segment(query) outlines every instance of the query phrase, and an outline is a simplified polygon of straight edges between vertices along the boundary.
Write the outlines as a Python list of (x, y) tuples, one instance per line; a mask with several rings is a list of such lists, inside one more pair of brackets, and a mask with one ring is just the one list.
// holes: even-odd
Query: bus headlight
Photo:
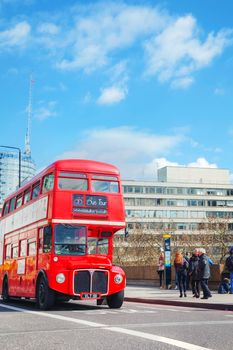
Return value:
[(120, 284), (123, 280), (123, 278), (121, 274), (117, 274), (116, 276), (115, 274), (114, 281), (116, 284)]
[(65, 275), (62, 273), (60, 273), (56, 275), (56, 282), (61, 284), (62, 283), (66, 282), (65, 281)]

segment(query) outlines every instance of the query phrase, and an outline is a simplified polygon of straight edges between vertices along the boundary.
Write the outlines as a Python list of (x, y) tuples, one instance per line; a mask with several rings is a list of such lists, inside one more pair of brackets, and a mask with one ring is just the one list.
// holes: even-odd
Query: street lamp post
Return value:
[(18, 151), (18, 160), (19, 166), (18, 170), (19, 184), (19, 188), (21, 185), (21, 149), (17, 147), (7, 146), (0, 146), (0, 147), (5, 148), (14, 149)]

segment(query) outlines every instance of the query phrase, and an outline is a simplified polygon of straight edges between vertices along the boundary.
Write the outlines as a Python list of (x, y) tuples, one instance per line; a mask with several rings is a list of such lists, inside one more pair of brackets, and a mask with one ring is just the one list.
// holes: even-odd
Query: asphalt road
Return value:
[(92, 302), (70, 302), (66, 304), (62, 304), (47, 312), (38, 311), (32, 302), (24, 301), (19, 301), (6, 305), (0, 302), (0, 339), (1, 349), (6, 350), (28, 349), (57, 350), (88, 350), (103, 349), (112, 350), (162, 349), (167, 350), (176, 349), (204, 350), (206, 349), (227, 350), (233, 350), (233, 339), (232, 335), (233, 325), (233, 312), (182, 307), (142, 304), (126, 302), (120, 310), (113, 310), (104, 305), (98, 307)]

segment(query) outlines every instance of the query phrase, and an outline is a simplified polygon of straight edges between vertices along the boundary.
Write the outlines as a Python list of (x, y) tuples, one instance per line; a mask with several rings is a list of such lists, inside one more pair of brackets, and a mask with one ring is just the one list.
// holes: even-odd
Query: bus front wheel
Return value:
[(47, 310), (51, 308), (54, 304), (55, 298), (54, 292), (50, 289), (47, 282), (43, 276), (41, 276), (37, 286), (37, 306), (42, 310)]
[(10, 299), (8, 291), (8, 282), (7, 278), (4, 278), (2, 290), (2, 299), (4, 303), (6, 303), (10, 301)]
[(123, 290), (119, 292), (118, 292), (107, 297), (107, 303), (110, 309), (111, 308), (120, 308), (122, 306), (124, 299), (124, 290)]

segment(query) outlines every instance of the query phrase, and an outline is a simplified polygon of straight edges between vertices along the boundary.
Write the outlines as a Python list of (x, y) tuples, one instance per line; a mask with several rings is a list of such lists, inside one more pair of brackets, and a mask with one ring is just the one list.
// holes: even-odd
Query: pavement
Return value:
[[(187, 290), (187, 297), (180, 298), (179, 295), (180, 295), (179, 290), (171, 289), (160, 289), (158, 286), (145, 283), (141, 281), (128, 281), (125, 291), (125, 296), (124, 300), (129, 302), (133, 302), (153, 304), (171, 305), (187, 307), (204, 308), (220, 310), (229, 310), (233, 311), (233, 294), (218, 294), (217, 291), (212, 291), (211, 289), (212, 296), (211, 298), (203, 300), (199, 298), (194, 298), (191, 290)], [(202, 298), (202, 292), (201, 295)]]

